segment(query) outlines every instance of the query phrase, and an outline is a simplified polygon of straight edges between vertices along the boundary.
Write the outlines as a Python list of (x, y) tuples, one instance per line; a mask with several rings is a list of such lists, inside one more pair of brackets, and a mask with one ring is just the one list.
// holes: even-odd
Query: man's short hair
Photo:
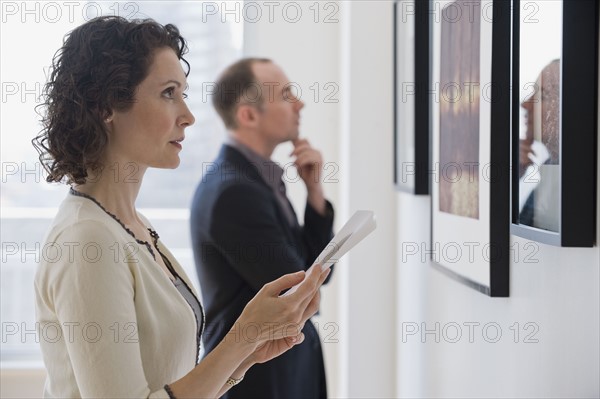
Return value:
[(228, 129), (234, 129), (238, 127), (235, 115), (238, 107), (242, 103), (250, 103), (260, 108), (263, 103), (262, 91), (259, 83), (252, 69), (253, 64), (258, 63), (271, 63), (272, 61), (266, 58), (243, 58), (230, 66), (221, 74), (216, 84), (216, 88), (212, 98), (213, 105)]

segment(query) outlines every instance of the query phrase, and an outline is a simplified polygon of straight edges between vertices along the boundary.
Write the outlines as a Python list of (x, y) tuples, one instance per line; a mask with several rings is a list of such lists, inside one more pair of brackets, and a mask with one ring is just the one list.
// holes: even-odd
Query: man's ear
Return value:
[(238, 106), (236, 113), (236, 118), (239, 126), (252, 126), (256, 124), (259, 118), (258, 111), (256, 108), (248, 104), (242, 104)]

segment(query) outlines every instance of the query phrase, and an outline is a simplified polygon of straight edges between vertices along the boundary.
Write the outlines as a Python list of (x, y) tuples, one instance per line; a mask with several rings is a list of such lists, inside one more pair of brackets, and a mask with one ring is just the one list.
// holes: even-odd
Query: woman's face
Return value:
[(164, 168), (175, 168), (180, 164), (179, 153), (182, 148), (181, 142), (184, 138), (184, 129), (193, 124), (195, 120), (185, 102), (186, 77), (176, 53), (171, 48), (163, 48), (155, 51), (148, 75), (137, 87), (133, 105), (128, 111), (114, 111), (109, 120), (109, 142), (105, 158), (111, 165), (115, 162), (123, 163), (122, 168), (133, 162), (137, 170), (149, 167)]

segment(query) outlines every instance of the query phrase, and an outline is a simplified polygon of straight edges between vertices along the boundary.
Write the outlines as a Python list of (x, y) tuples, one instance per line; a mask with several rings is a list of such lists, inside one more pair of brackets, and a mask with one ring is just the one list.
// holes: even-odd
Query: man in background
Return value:
[[(325, 199), (321, 182), (322, 156), (308, 141), (299, 137), (300, 111), (305, 104), (292, 93), (289, 80), (281, 68), (268, 59), (242, 59), (226, 69), (217, 83), (212, 103), (223, 120), (228, 131), (228, 136), (215, 161), (207, 170), (194, 195), (191, 212), (191, 231), (195, 260), (206, 310), (207, 328), (203, 338), (207, 354), (222, 340), (249, 301), (263, 285), (285, 274), (307, 269), (331, 240), (334, 215), (332, 205)], [(320, 339), (314, 326), (309, 320), (304, 327), (305, 342), (273, 360), (250, 369), (242, 382), (227, 393), (226, 398), (323, 398), (327, 397), (324, 367)], [(307, 200), (303, 227), (298, 223), (296, 215), (286, 195), (282, 168), (270, 159), (277, 145), (289, 141), (293, 143), (294, 164), (307, 189)], [(252, 326), (237, 326), (240, 339), (252, 339)], [(214, 319), (221, 321), (219, 325), (213, 324)]]

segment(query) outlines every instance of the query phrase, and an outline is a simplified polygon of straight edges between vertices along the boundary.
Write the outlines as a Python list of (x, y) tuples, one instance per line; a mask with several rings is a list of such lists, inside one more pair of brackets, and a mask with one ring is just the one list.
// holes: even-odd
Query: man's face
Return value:
[(263, 104), (258, 110), (258, 124), (257, 129), (260, 136), (270, 145), (275, 146), (284, 142), (296, 139), (299, 134), (300, 110), (304, 107), (304, 103), (293, 94), (294, 88), (285, 74), (278, 66), (272, 63), (257, 62), (253, 64), (253, 71), (260, 86), (262, 95)]
[(547, 148), (550, 153), (551, 158), (549, 163), (556, 164), (559, 159), (560, 145), (559, 141), (560, 123), (559, 115), (560, 111), (560, 65), (558, 61), (554, 61), (543, 69), (538, 78), (534, 87), (534, 93), (520, 105), (526, 112), (526, 132), (525, 139), (529, 144), (535, 139), (541, 141)]

